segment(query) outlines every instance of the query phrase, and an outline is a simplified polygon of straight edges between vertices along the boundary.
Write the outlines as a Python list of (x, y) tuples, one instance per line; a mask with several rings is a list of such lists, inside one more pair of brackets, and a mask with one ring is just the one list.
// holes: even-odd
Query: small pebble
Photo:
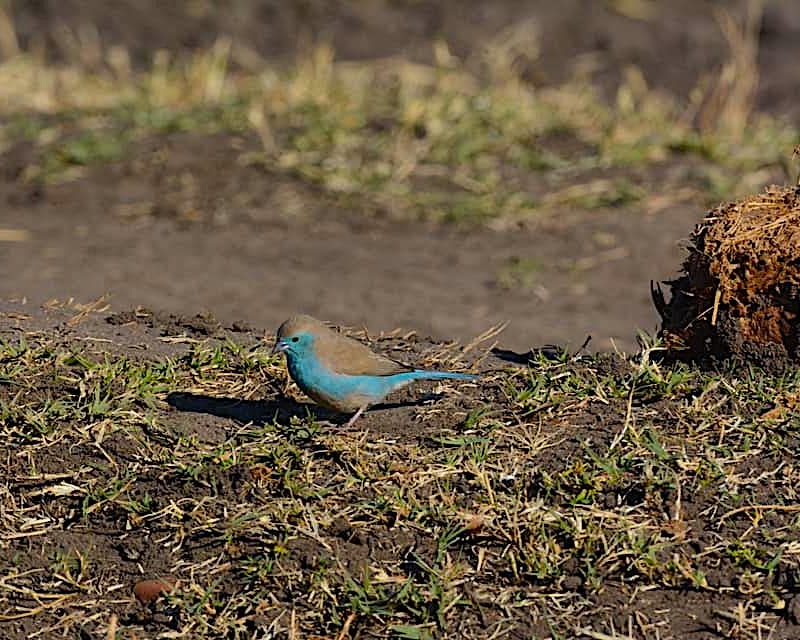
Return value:
[(464, 531), (467, 533), (472, 535), (477, 534), (482, 530), (486, 522), (484, 517), (480, 515), (473, 515), (467, 519), (467, 521), (464, 526)]
[(174, 581), (162, 579), (151, 579), (138, 582), (134, 587), (133, 591), (136, 598), (141, 604), (146, 604), (154, 600), (163, 593), (171, 592), (174, 588)]

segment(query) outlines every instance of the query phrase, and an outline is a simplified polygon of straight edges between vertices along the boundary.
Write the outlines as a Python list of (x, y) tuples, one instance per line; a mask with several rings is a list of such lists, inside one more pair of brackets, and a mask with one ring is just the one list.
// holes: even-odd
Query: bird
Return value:
[(289, 374), (302, 391), (319, 405), (338, 412), (354, 414), (345, 425), (349, 428), (369, 406), (379, 403), (390, 393), (418, 380), (475, 380), (479, 376), (462, 373), (418, 369), (376, 353), (362, 343), (334, 331), (320, 321), (308, 315), (296, 315), (280, 324), (272, 352), (285, 354)]

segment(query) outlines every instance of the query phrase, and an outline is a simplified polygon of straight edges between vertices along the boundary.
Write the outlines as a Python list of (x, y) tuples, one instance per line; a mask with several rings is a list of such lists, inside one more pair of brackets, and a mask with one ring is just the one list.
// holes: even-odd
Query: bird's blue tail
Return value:
[(414, 370), (413, 372), (408, 372), (409, 379), (418, 380), (454, 379), (457, 380), (476, 380), (479, 376), (471, 374), (441, 371)]

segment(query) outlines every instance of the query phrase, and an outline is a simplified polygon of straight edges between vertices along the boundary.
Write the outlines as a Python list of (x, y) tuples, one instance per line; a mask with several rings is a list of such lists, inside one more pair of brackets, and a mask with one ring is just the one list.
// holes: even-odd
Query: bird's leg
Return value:
[(362, 413), (367, 409), (368, 405), (364, 404), (366, 405), (361, 406), (345, 425), (345, 429), (351, 427)]

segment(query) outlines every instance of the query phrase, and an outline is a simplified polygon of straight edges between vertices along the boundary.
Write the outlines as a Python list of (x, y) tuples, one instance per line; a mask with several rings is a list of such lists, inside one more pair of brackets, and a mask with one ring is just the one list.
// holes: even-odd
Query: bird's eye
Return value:
[(291, 338), (291, 340), (293, 343), (297, 343), (299, 341), (299, 337), (295, 336)]

